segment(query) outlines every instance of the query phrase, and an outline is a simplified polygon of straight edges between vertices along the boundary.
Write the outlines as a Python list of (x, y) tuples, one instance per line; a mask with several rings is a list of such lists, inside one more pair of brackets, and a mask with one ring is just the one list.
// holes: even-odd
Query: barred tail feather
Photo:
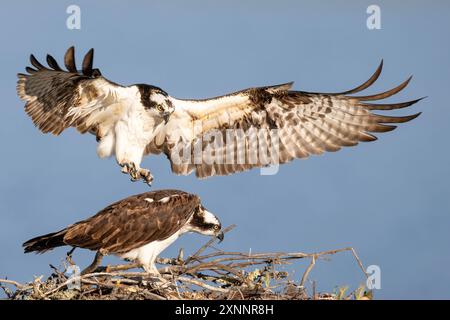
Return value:
[(36, 237), (27, 241), (23, 245), (25, 254), (31, 252), (43, 253), (52, 249), (58, 247), (66, 245), (64, 242), (64, 237), (68, 229), (63, 229), (63, 230), (56, 232)]

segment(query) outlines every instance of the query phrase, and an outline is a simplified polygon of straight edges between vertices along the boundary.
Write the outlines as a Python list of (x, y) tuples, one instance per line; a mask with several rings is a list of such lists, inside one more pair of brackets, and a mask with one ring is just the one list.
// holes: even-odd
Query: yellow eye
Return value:
[(217, 226), (216, 224), (214, 227), (214, 230), (218, 230), (219, 228), (218, 224)]
[(164, 107), (160, 104), (157, 105), (157, 110), (161, 112), (163, 112), (164, 111)]

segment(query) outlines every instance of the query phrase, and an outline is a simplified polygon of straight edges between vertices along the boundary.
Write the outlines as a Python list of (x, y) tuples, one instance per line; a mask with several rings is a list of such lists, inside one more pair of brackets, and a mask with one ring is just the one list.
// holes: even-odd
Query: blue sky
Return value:
[[(309, 252), (354, 246), (365, 265), (380, 265), (382, 288), (375, 293), (378, 298), (450, 298), (449, 246), (450, 240), (449, 148), (448, 135), (450, 112), (448, 97), (450, 78), (450, 4), (445, 1), (343, 1), (223, 1), (171, 1), (134, 2), (116, 1), (18, 1), (3, 4), (0, 14), (1, 56), (0, 91), (2, 99), (0, 177), (0, 276), (23, 281), (32, 280), (33, 275), (49, 274), (48, 263), (59, 264), (67, 249), (61, 248), (44, 255), (23, 254), (21, 243), (29, 238), (58, 229), (91, 215), (116, 200), (149, 190), (143, 183), (132, 183), (122, 174), (113, 159), (97, 159), (95, 138), (69, 130), (58, 137), (40, 134), (26, 115), (15, 91), (17, 72), (23, 72), (31, 52), (41, 59), (49, 52), (60, 62), (68, 46), (75, 45), (80, 55), (93, 46), (96, 50), (95, 64), (106, 77), (123, 84), (144, 83), (158, 85), (175, 97), (209, 97), (248, 87), (295, 81), (295, 89), (327, 92), (349, 89), (367, 80), (383, 57), (386, 66), (382, 75), (368, 94), (392, 88), (413, 73), (414, 79), (406, 89), (388, 101), (405, 101), (424, 96), (429, 97), (409, 110), (394, 112), (399, 114), (423, 112), (420, 117), (392, 132), (380, 135), (378, 141), (304, 160), (298, 160), (283, 166), (276, 176), (261, 176), (258, 170), (226, 177), (197, 180), (194, 176), (182, 177), (172, 175), (166, 157), (148, 157), (142, 165), (151, 169), (156, 179), (153, 189), (176, 188), (199, 194), (208, 208), (220, 217), (224, 225), (239, 225), (220, 246), (225, 250), (258, 251), (298, 251)], [(350, 254), (340, 254), (317, 264), (310, 277), (317, 281), (319, 290), (331, 290), (336, 286), (349, 285), (353, 288), (364, 280)], [(185, 235), (162, 255), (174, 255), (180, 246), (190, 253), (208, 239), (198, 235)], [(81, 7), (81, 30), (66, 29), (66, 9), (71, 3)], [(366, 9), (372, 3), (381, 7), (382, 30), (368, 30)], [(94, 253), (78, 250), (74, 259), (82, 266), (89, 264)], [(296, 266), (299, 279), (306, 262)], [(118, 262), (113, 257), (106, 262)]]

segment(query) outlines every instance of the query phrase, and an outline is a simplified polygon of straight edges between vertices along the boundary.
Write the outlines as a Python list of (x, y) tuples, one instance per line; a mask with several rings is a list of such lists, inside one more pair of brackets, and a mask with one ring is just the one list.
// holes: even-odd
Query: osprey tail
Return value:
[(57, 232), (51, 233), (34, 238), (27, 241), (23, 243), (24, 251), (25, 253), (34, 252), (43, 253), (52, 249), (58, 247), (66, 245), (64, 242), (64, 237), (68, 229), (64, 229)]

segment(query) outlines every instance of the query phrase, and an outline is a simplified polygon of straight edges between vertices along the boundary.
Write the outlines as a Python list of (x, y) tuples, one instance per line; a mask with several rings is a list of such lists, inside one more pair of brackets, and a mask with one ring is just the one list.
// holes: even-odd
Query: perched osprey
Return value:
[(154, 264), (158, 255), (181, 235), (187, 232), (193, 232), (217, 237), (221, 242), (224, 236), (221, 230), (221, 224), (217, 217), (204, 208), (198, 196), (177, 190), (161, 190), (132, 196), (110, 205), (92, 217), (69, 226), (63, 230), (34, 238), (23, 244), (25, 253), (34, 252), (43, 253), (56, 247), (68, 245), (97, 251), (95, 261), (83, 273), (91, 272), (95, 270), (104, 255), (113, 254), (125, 259), (137, 262), (149, 273), (159, 274)]
[[(203, 178), (215, 175), (226, 175), (272, 164), (285, 163), (294, 159), (356, 145), (361, 141), (372, 141), (377, 139), (372, 133), (392, 131), (396, 126), (390, 124), (410, 121), (420, 114), (398, 117), (373, 114), (372, 110), (389, 110), (409, 107), (421, 99), (400, 103), (376, 104), (369, 101), (385, 99), (401, 91), (409, 82), (410, 78), (394, 89), (378, 94), (362, 96), (349, 96), (367, 88), (375, 82), (381, 73), (383, 62), (369, 80), (354, 89), (338, 93), (317, 93), (291, 90), (293, 82), (272, 86), (252, 88), (213, 98), (200, 100), (187, 100), (174, 98), (158, 87), (142, 84), (123, 86), (106, 79), (99, 70), (93, 68), (93, 48), (85, 55), (80, 72), (76, 67), (73, 46), (66, 51), (64, 62), (68, 71), (63, 70), (52, 56), (47, 55), (48, 68), (42, 65), (32, 54), (30, 60), (34, 68), (26, 67), (27, 74), (18, 74), (17, 90), (19, 97), (26, 101), (25, 110), (42, 132), (58, 135), (67, 127), (75, 127), (82, 133), (91, 132), (99, 142), (97, 152), (101, 158), (114, 155), (123, 172), (130, 174), (132, 180), (143, 180), (150, 184), (153, 178), (149, 170), (140, 168), (143, 155), (165, 153), (170, 161), (173, 173), (186, 175), (194, 171), (198, 177)], [(277, 151), (269, 155), (269, 161), (260, 155), (255, 157), (253, 153), (262, 148), (275, 146)]]

